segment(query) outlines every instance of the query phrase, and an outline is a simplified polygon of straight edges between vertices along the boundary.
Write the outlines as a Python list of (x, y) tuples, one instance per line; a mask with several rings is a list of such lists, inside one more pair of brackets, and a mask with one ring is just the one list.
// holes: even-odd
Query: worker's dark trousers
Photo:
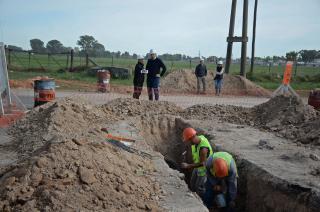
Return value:
[(160, 77), (151, 77), (147, 78), (147, 87), (149, 99), (151, 101), (153, 101), (153, 94), (154, 96), (156, 101), (160, 100), (159, 99), (159, 95), (160, 89), (159, 90), (160, 81)]
[(134, 89), (133, 98), (138, 99), (139, 99), (140, 96), (143, 88), (142, 86), (134, 86)]

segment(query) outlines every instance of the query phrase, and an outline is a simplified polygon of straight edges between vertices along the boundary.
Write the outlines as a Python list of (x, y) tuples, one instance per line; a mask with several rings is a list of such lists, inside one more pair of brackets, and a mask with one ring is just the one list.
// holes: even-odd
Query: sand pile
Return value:
[(252, 125), (251, 109), (242, 107), (227, 105), (229, 106), (219, 105), (204, 104), (202, 105), (196, 105), (188, 108), (181, 113), (181, 116), (185, 118), (186, 119), (207, 120), (214, 119), (219, 119), (219, 120), (231, 123)]
[[(224, 74), (224, 82), (222, 92), (222, 94), (233, 95), (239, 95), (260, 96), (270, 96), (271, 92), (255, 84), (249, 80), (243, 77), (239, 76), (228, 75)], [(187, 92), (191, 92), (195, 93), (197, 90), (197, 80), (192, 70), (180, 70), (169, 73), (161, 83), (161, 88), (166, 91), (183, 92), (181, 93)], [(207, 85), (207, 93), (214, 93), (213, 71), (207, 75), (206, 79)]]
[(11, 129), (11, 135), (15, 139), (14, 147), (18, 152), (21, 159), (16, 164), (0, 169), (0, 211), (77, 211), (84, 210), (97, 211), (160, 210), (156, 202), (159, 198), (160, 186), (149, 176), (155, 171), (150, 159), (120, 150), (105, 141), (104, 133), (100, 130), (104, 123), (111, 123), (119, 118), (112, 114), (97, 107), (83, 103), (83, 100), (69, 98), (60, 101), (47, 104), (32, 111), (22, 120), (15, 124)]
[(186, 119), (207, 120), (214, 119), (218, 119), (221, 121), (237, 124), (254, 126), (260, 129), (276, 132), (280, 136), (305, 144), (320, 145), (320, 114), (311, 107), (303, 103), (302, 100), (296, 97), (276, 96), (267, 102), (252, 108), (247, 108), (235, 106), (213, 105), (208, 104), (200, 105), (196, 105), (186, 109), (180, 115)]
[(11, 128), (10, 133), (15, 139), (17, 147), (17, 151), (22, 155), (26, 155), (35, 151), (48, 143), (61, 141), (66, 138), (93, 138), (98, 135), (101, 135), (99, 124), (103, 123), (103, 122), (116, 120), (117, 118), (111, 114), (106, 115), (106, 113), (89, 104), (89, 103), (77, 97), (75, 98), (68, 98), (55, 102), (49, 103), (41, 107), (36, 108), (27, 114), (25, 118), (21, 120)]
[(183, 109), (179, 107), (172, 103), (163, 101), (156, 102), (144, 101), (140, 101), (135, 99), (129, 98), (121, 98), (114, 100), (105, 105), (101, 106), (102, 111), (109, 114), (110, 113), (117, 116), (119, 118), (124, 119), (128, 117), (129, 116), (140, 116), (145, 114), (154, 115), (166, 114), (170, 115), (174, 115), (182, 111)]
[(320, 145), (320, 114), (310, 106), (303, 103), (301, 99), (296, 97), (276, 96), (267, 102), (257, 106), (253, 108), (252, 114), (255, 119), (254, 121), (256, 125), (262, 128), (271, 130), (277, 132), (281, 135), (285, 137), (290, 139), (294, 139), (302, 143)]

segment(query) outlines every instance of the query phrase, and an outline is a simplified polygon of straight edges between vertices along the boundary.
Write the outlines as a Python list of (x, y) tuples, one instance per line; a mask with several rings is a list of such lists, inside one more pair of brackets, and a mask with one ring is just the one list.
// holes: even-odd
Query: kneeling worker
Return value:
[(191, 180), (190, 184), (191, 190), (195, 192), (201, 197), (203, 196), (205, 191), (206, 173), (206, 169), (205, 165), (208, 157), (212, 155), (213, 151), (211, 146), (208, 140), (202, 135), (197, 136), (197, 135), (196, 131), (192, 128), (186, 128), (183, 132), (183, 136), (184, 142), (191, 142), (191, 146), (193, 162), (192, 164), (184, 163), (180, 164), (183, 169), (193, 169), (192, 174)]
[(225, 152), (216, 152), (208, 158), (206, 165), (207, 173), (206, 191), (203, 200), (206, 206), (210, 209), (215, 206), (218, 208), (224, 208), (228, 211), (234, 211), (235, 205), (235, 200), (237, 193), (237, 169), (236, 164), (233, 158), (229, 153)]

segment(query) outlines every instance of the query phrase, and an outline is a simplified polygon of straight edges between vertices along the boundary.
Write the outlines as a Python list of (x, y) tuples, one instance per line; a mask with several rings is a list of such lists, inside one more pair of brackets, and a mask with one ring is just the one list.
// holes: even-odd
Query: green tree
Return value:
[(65, 49), (65, 48), (61, 42), (57, 40), (51, 40), (47, 43), (46, 47), (49, 53), (60, 53), (66, 50)]
[(10, 49), (18, 51), (22, 51), (23, 49), (24, 48), (13, 45), (8, 45), (8, 49)]
[(93, 54), (95, 56), (103, 56), (105, 52), (105, 48), (104, 45), (101, 44), (97, 42), (93, 44), (93, 48), (91, 54)]
[(38, 39), (31, 39), (30, 42), (30, 44), (32, 51), (39, 53), (44, 53), (46, 52), (46, 48), (44, 46), (44, 42), (42, 40)]
[(318, 52), (319, 51), (313, 50), (302, 50), (299, 52), (299, 56), (300, 55), (303, 62), (311, 62), (315, 59), (317, 58)]
[(89, 52), (88, 53), (94, 49), (94, 47), (98, 42), (93, 36), (85, 35), (81, 36), (80, 35), (80, 39), (77, 41), (77, 45), (80, 46), (81, 50), (85, 52)]
[(296, 61), (298, 56), (298, 52), (293, 51), (289, 51), (291, 52), (286, 53), (286, 59), (289, 61)]

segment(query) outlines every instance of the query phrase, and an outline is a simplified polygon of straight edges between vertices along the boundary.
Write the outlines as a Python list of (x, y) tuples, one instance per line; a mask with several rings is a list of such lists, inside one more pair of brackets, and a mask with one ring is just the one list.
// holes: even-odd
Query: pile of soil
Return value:
[(254, 121), (258, 127), (271, 130), (277, 132), (281, 135), (285, 137), (290, 139), (294, 139), (299, 142), (306, 144), (320, 145), (320, 114), (310, 106), (303, 103), (303, 102), (300, 98), (292, 96), (276, 96), (267, 102), (257, 106), (252, 109), (253, 116), (255, 120)]
[(242, 124), (253, 125), (252, 120), (251, 113), (251, 109), (249, 108), (235, 106), (227, 105), (220, 105), (204, 104), (202, 105), (195, 105), (184, 110), (181, 114), (182, 118), (188, 119), (203, 120), (218, 119), (222, 121), (231, 123)]
[[(224, 82), (222, 92), (222, 94), (231, 95), (238, 95), (259, 96), (259, 97), (266, 96), (270, 96), (271, 92), (255, 84), (249, 80), (241, 76), (236, 76), (224, 74)], [(183, 93), (186, 92), (197, 92), (197, 80), (192, 70), (179, 70), (169, 73), (161, 83), (161, 88), (165, 90), (165, 91), (170, 90)], [(207, 93), (214, 93), (213, 80), (213, 73), (209, 73), (206, 78), (207, 88)]]
[(291, 96), (277, 96), (272, 98), (267, 102), (251, 108), (247, 108), (235, 106), (211, 105), (210, 104), (198, 105), (193, 106), (184, 110), (180, 115), (186, 119), (203, 120), (217, 119), (224, 122), (245, 125), (254, 126), (260, 129), (271, 131), (282, 137), (284, 137), (303, 144), (320, 145), (320, 113), (312, 108), (311, 106), (304, 104), (300, 98)]
[(109, 114), (110, 113), (116, 116), (121, 119), (125, 119), (129, 116), (131, 117), (145, 115), (143, 114), (155, 115), (159, 115), (163, 114), (174, 115), (178, 114), (184, 110), (173, 103), (172, 103), (164, 101), (154, 102), (146, 101), (142, 101), (130, 98), (119, 98), (112, 101), (105, 105), (101, 106), (101, 108), (104, 112)]
[(47, 104), (31, 111), (25, 118), (17, 122), (10, 130), (14, 143), (11, 148), (18, 152), (19, 159), (16, 163), (0, 169), (0, 211), (76, 211), (83, 210), (100, 211), (105, 210), (109, 211), (124, 210), (149, 210), (159, 211), (160, 209), (157, 203), (160, 187), (150, 175), (155, 171), (150, 159), (121, 150), (106, 142), (105, 133), (100, 130), (105, 124), (120, 119), (116, 115), (89, 104), (78, 98), (69, 98)]

